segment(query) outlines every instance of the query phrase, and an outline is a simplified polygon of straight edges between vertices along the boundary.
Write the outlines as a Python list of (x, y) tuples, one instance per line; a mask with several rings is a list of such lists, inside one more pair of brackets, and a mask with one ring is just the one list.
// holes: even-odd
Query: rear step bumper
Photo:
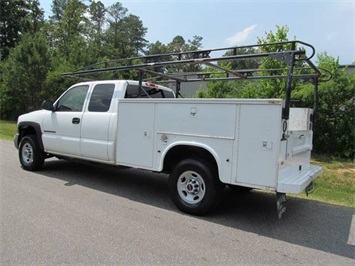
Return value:
[(300, 193), (316, 178), (323, 172), (322, 167), (314, 165), (310, 165), (307, 170), (303, 171), (300, 171), (299, 173), (280, 180), (279, 181), (277, 185), (277, 192), (284, 193)]

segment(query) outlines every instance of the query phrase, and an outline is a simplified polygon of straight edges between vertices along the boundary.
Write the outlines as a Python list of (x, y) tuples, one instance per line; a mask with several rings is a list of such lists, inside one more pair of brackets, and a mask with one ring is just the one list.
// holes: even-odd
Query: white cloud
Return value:
[(337, 33), (335, 32), (329, 32), (326, 34), (326, 38), (328, 41), (332, 41), (336, 39), (337, 35)]
[(253, 25), (248, 27), (239, 32), (238, 32), (232, 36), (226, 39), (225, 38), (225, 42), (229, 45), (234, 45), (242, 43), (247, 39), (249, 35), (253, 32), (257, 25), (255, 24)]

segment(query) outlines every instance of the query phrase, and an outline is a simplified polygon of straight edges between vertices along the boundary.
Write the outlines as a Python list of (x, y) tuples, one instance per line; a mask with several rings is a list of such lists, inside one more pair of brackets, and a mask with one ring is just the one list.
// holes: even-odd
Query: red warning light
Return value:
[(158, 85), (153, 83), (147, 82), (145, 82), (145, 85), (149, 87), (158, 88)]

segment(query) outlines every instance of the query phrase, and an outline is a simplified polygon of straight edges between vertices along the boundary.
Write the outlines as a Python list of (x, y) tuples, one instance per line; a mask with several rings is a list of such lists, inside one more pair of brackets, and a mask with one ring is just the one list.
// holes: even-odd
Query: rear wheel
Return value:
[(36, 136), (32, 135), (28, 135), (28, 136), (23, 137), (20, 143), (19, 148), (19, 159), (22, 166), (25, 170), (31, 171), (35, 171), (40, 169), (43, 165), (45, 157), (44, 153), (40, 148), (37, 141)]
[(186, 159), (179, 163), (170, 175), (169, 180), (169, 187), (171, 196), (173, 201), (178, 208), (184, 212), (196, 215), (203, 215), (215, 209), (220, 201), (223, 187), (222, 183), (218, 179), (217, 169), (206, 162), (196, 159)]

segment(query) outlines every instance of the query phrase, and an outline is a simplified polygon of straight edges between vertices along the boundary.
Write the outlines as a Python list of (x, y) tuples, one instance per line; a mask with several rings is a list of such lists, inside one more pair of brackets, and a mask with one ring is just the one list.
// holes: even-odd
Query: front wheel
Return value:
[(220, 201), (223, 187), (222, 183), (218, 179), (217, 169), (204, 161), (196, 159), (186, 159), (179, 163), (170, 175), (169, 180), (169, 187), (171, 196), (173, 201), (178, 208), (184, 212), (196, 215), (203, 215), (215, 209)]
[(38, 142), (35, 135), (29, 135), (24, 137), (23, 137), (20, 143), (19, 148), (19, 159), (22, 166), (25, 170), (31, 171), (35, 171), (40, 169), (43, 165), (45, 157), (45, 155), (38, 145)]

